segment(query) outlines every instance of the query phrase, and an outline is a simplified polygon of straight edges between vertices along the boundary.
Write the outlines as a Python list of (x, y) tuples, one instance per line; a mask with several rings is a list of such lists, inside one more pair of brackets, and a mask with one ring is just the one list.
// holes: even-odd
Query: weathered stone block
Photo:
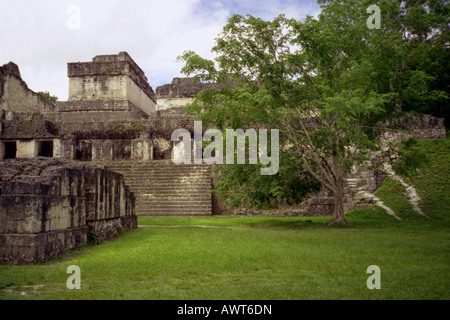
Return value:
[[(56, 159), (17, 159), (5, 161), (5, 165), (8, 169), (3, 184), (3, 192), (0, 198), (0, 263), (30, 263), (41, 262), (51, 257), (75, 248), (78, 244), (86, 242), (88, 230), (94, 231), (100, 239), (110, 239), (123, 230), (137, 227), (137, 223), (133, 222), (136, 217), (134, 211), (134, 197), (125, 184), (121, 174), (116, 173)], [(125, 221), (121, 216), (130, 216)]]

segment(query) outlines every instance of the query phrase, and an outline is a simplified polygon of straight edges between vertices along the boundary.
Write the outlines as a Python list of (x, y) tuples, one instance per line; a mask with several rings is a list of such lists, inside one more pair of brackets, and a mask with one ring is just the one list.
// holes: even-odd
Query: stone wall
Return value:
[(445, 118), (437, 118), (430, 115), (417, 115), (407, 114), (397, 119), (393, 119), (381, 125), (388, 128), (382, 135), (382, 140), (390, 142), (396, 142), (410, 138), (419, 139), (445, 139), (446, 137)]
[(108, 240), (114, 237), (118, 233), (125, 229), (133, 229), (137, 227), (137, 218), (135, 214), (135, 200), (134, 196), (124, 182), (122, 175), (117, 173), (108, 171), (98, 168), (91, 168), (87, 167), (85, 177), (86, 217), (86, 221), (90, 231), (94, 234), (97, 239), (104, 240)]
[(15, 63), (11, 62), (0, 67), (0, 108), (3, 114), (2, 118), (5, 118), (11, 121), (14, 112), (30, 113), (35, 112), (48, 112), (54, 110), (55, 106), (52, 104), (44, 100), (40, 95), (29, 89), (26, 83), (22, 79), (18, 66)]
[(199, 82), (196, 78), (192, 77), (185, 78), (174, 78), (171, 84), (167, 84), (156, 88), (156, 92), (157, 100), (158, 110), (164, 110), (172, 108), (183, 107), (187, 106), (202, 90), (218, 88), (217, 84), (209, 83), (203, 83)]
[(3, 178), (0, 213), (0, 263), (10, 263), (19, 264), (44, 262), (50, 258), (75, 248), (80, 244), (86, 243), (89, 232), (99, 239), (110, 239), (123, 230), (137, 228), (137, 219), (134, 213), (134, 196), (124, 183), (122, 175), (104, 170), (57, 159), (36, 158), (7, 160), (3, 165)]

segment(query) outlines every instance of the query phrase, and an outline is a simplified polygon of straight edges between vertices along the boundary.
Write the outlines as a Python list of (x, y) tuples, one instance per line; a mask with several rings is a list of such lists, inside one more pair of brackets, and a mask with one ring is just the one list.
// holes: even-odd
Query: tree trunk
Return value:
[(344, 185), (342, 180), (341, 180), (336, 183), (336, 188), (334, 192), (334, 216), (332, 221), (329, 225), (348, 225), (348, 223), (345, 217), (344, 204), (343, 193), (344, 189)]

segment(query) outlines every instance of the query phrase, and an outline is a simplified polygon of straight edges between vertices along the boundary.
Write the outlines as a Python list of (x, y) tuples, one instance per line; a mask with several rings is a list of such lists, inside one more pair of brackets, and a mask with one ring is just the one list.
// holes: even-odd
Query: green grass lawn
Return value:
[[(408, 181), (416, 185), (423, 199), (423, 209), (432, 219), (424, 218), (411, 210), (397, 184), (387, 179), (377, 194), (401, 216), (403, 221), (399, 222), (377, 207), (358, 210), (348, 213), (349, 227), (324, 227), (323, 218), (223, 217), (199, 218), (169, 218), (139, 217), (140, 229), (123, 234), (115, 240), (95, 246), (86, 246), (41, 265), (21, 266), (0, 266), (0, 299), (147, 299), (190, 300), (195, 299), (231, 300), (332, 299), (450, 299), (450, 210), (448, 190), (449, 140), (419, 142), (433, 154), (430, 166)], [(365, 284), (369, 275), (365, 272), (371, 264), (381, 268), (381, 290), (369, 290)], [(81, 290), (68, 290), (65, 283), (70, 275), (65, 272), (71, 264), (81, 268)]]

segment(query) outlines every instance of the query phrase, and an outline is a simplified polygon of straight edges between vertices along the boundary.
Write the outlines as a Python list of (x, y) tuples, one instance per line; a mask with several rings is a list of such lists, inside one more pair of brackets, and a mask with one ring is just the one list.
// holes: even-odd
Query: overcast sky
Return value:
[(170, 83), (173, 77), (183, 76), (180, 72), (182, 65), (175, 62), (176, 58), (186, 50), (192, 50), (207, 58), (212, 58), (210, 50), (214, 44), (214, 40), (225, 24), (227, 19), (234, 14), (249, 14), (269, 20), (283, 13), (289, 18), (303, 19), (307, 15), (316, 15), (321, 11), (315, 0), (256, 0), (242, 1), (226, 0), (220, 1), (208, 0), (68, 0), (0, 0), (0, 66), (13, 60), (19, 67), (23, 79), (33, 91), (48, 91), (58, 96), (60, 101), (67, 100), (68, 92), (67, 62), (91, 61), (94, 56), (105, 54), (116, 54), (126, 50), (144, 71), (153, 89), (163, 84)]

